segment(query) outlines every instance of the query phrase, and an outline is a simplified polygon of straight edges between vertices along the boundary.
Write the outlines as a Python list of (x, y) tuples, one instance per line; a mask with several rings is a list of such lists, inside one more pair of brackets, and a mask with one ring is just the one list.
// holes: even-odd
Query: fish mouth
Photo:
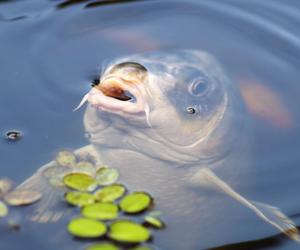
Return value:
[(99, 84), (93, 87), (92, 89), (82, 101), (88, 101), (95, 107), (102, 110), (115, 113), (132, 114), (146, 113), (147, 115), (148, 106), (145, 99), (145, 89), (142, 87), (143, 83), (136, 81), (129, 81), (122, 78), (118, 76), (110, 75), (102, 79)]

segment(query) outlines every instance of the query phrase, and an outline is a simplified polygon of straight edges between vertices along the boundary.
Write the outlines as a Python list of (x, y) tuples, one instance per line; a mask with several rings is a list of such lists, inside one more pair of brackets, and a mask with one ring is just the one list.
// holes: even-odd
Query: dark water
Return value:
[[(300, 157), (298, 152), (300, 147), (299, 121), (300, 121), (299, 101), (300, 32), (299, 1), (295, 0), (282, 1), (278, 0), (267, 1), (254, 0), (250, 2), (233, 0), (221, 1), (131, 1), (115, 4), (86, 4), (92, 1), (75, 4), (60, 1), (29, 0), (25, 1), (0, 1), (0, 77), (1, 81), (0, 102), (0, 132), (4, 135), (7, 130), (16, 129), (24, 131), (24, 138), (16, 143), (0, 140), (0, 160), (1, 176), (7, 176), (19, 183), (33, 173), (37, 168), (53, 158), (58, 149), (63, 148), (75, 149), (87, 144), (82, 123), (83, 108), (74, 114), (72, 110), (90, 88), (90, 83), (100, 71), (103, 64), (113, 58), (128, 54), (150, 50), (176, 48), (190, 48), (204, 50), (217, 57), (229, 74), (236, 82), (245, 96), (249, 99), (249, 93), (255, 92), (248, 105), (251, 109), (259, 102), (256, 97), (265, 100), (263, 112), (251, 111), (255, 122), (253, 126), (255, 159), (258, 183), (245, 195), (279, 207), (300, 225), (300, 200), (298, 196), (300, 173)], [(63, 249), (66, 244), (80, 250), (82, 245), (70, 242), (70, 238), (65, 231), (53, 234), (57, 227), (50, 225), (43, 225), (38, 228), (28, 224), (20, 233), (8, 232), (0, 225), (0, 249), (20, 249), (24, 247), (34, 249), (54, 249), (46, 243), (49, 237), (55, 242), (58, 249)], [(232, 245), (215, 249), (299, 249), (299, 245), (280, 235), (276, 235), (266, 239), (264, 235), (254, 241), (242, 242), (245, 237)], [(248, 225), (241, 223), (240, 232)], [(250, 229), (259, 232), (259, 228)], [(159, 241), (155, 244), (159, 247)]]

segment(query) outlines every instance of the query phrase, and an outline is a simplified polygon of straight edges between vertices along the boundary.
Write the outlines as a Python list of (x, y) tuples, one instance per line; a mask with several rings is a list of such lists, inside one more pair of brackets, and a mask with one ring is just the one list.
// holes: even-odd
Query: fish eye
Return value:
[(192, 83), (189, 88), (189, 91), (192, 95), (197, 96), (203, 96), (208, 90), (209, 85), (207, 79), (203, 78), (199, 78), (192, 82)]
[(196, 109), (192, 107), (187, 107), (186, 109), (187, 113), (191, 114), (195, 114), (196, 113)]

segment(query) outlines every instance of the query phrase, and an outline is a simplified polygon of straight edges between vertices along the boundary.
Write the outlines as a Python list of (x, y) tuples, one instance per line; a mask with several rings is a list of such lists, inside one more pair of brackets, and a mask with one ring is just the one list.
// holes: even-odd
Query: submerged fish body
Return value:
[[(190, 250), (207, 248), (235, 242), (255, 239), (274, 234), (274, 228), (286, 233), (289, 237), (298, 240), (298, 233), (292, 222), (276, 208), (265, 204), (249, 201), (235, 190), (247, 190), (256, 183), (251, 177), (251, 139), (248, 116), (241, 97), (236, 87), (213, 57), (205, 52), (192, 50), (173, 50), (166, 52), (148, 52), (117, 59), (105, 67), (99, 82), (84, 98), (80, 106), (87, 100), (88, 104), (84, 117), (85, 128), (92, 145), (78, 150), (87, 152), (98, 158), (100, 162), (118, 169), (120, 173), (120, 181), (126, 184), (130, 190), (145, 190), (152, 194), (156, 201), (157, 208), (163, 212), (168, 228), (155, 236), (155, 243), (162, 249), (183, 249)], [(46, 183), (41, 181), (44, 171), (51, 168), (51, 164), (43, 167), (20, 187), (38, 188)], [(55, 198), (44, 202), (41, 214), (54, 204)], [(248, 224), (244, 231), (239, 228), (240, 224)], [(261, 226), (263, 232), (252, 228)], [(270, 227), (263, 220), (274, 226)]]

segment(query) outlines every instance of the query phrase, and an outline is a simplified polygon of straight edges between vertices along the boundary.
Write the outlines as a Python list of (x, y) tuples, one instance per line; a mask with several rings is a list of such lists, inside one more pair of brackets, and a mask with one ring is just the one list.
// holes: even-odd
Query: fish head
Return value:
[[(229, 142), (227, 138), (232, 117), (234, 105), (232, 99), (234, 90), (232, 83), (223, 71), (218, 62), (210, 55), (204, 52), (189, 50), (181, 50), (169, 52), (150, 52), (119, 59), (107, 66), (100, 78), (99, 83), (89, 92), (87, 99), (90, 104), (85, 115), (85, 126), (92, 142), (103, 146), (118, 147), (123, 147), (124, 149), (137, 150), (152, 157), (179, 163), (189, 164), (201, 161), (210, 162), (219, 158), (227, 152)], [(223, 147), (225, 139), (227, 146)]]

